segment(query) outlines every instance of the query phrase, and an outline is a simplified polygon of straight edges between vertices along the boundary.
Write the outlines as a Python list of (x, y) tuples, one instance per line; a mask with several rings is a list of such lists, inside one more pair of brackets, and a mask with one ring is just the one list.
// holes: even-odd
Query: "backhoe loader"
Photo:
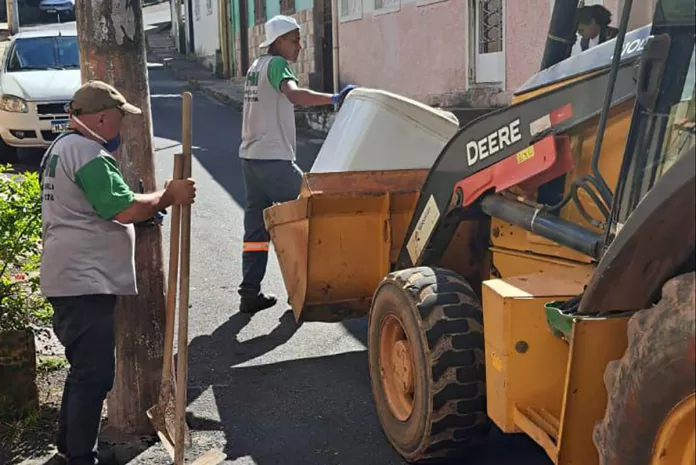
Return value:
[[(266, 209), (265, 218), (296, 319), (332, 321), (367, 314), (369, 368), (375, 405), (386, 438), (408, 462), (422, 463), (469, 456), (485, 440), (493, 424), (506, 433), (527, 433), (557, 465), (693, 465), (696, 460), (696, 371), (695, 311), (696, 277), (695, 32), (695, 0), (656, 0), (652, 24), (627, 32), (632, 0), (624, 0), (617, 38), (568, 59), (578, 0), (556, 0), (541, 70), (517, 91), (511, 105), (468, 123), (451, 138), (429, 170), (395, 170), (306, 174), (299, 199)], [(361, 96), (358, 88), (346, 100)]]

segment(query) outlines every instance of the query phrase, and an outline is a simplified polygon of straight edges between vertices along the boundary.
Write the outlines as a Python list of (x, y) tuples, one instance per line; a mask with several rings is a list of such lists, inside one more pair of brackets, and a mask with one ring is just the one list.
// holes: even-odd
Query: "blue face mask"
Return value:
[(109, 140), (102, 144), (102, 145), (108, 152), (113, 153), (120, 147), (121, 141), (120, 134), (117, 135), (117, 136)]

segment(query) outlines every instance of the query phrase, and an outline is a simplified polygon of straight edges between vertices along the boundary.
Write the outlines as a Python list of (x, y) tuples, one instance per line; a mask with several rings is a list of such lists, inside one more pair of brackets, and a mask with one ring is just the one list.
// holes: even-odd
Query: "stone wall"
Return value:
[[(317, 82), (321, 82), (321, 36), (322, 28), (315, 26), (321, 23), (316, 19), (322, 17), (313, 9), (298, 12), (292, 15), (300, 24), (302, 28), (302, 49), (298, 58), (297, 62), (293, 64), (293, 68), (300, 81), (300, 85), (305, 87), (310, 86), (315, 87)], [(262, 23), (248, 29), (249, 55), (250, 64), (260, 53), (259, 45), (265, 38), (265, 27)]]

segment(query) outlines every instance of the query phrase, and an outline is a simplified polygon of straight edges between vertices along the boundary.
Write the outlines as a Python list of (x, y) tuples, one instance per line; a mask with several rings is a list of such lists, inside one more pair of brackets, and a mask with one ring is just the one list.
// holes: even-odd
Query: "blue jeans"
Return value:
[(64, 347), (70, 367), (64, 388), (58, 424), (57, 445), (59, 452), (66, 455), (69, 465), (93, 465), (97, 463), (97, 448), (103, 402), (113, 385), (115, 370), (114, 314), (117, 296), (107, 295), (84, 295), (84, 296), (48, 298), (54, 310), (53, 323), (54, 332)]
[(280, 203), (296, 199), (299, 194), (302, 183), (302, 171), (294, 162), (287, 160), (257, 160), (241, 159), (246, 198), (244, 217), (244, 245), (242, 257), (243, 280), (238, 289), (239, 294), (243, 297), (247, 296), (252, 297), (260, 293), (261, 283), (265, 275), (268, 259), (269, 235), (265, 227), (263, 211), (275, 203)]

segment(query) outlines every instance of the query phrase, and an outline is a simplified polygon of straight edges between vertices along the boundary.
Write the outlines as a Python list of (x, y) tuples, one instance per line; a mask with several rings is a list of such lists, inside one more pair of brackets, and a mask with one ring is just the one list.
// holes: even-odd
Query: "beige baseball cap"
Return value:
[(83, 84), (74, 94), (70, 106), (71, 110), (78, 114), (93, 114), (113, 108), (118, 108), (127, 113), (135, 115), (143, 114), (141, 109), (129, 103), (121, 93), (112, 86), (104, 82), (97, 80), (92, 80)]

